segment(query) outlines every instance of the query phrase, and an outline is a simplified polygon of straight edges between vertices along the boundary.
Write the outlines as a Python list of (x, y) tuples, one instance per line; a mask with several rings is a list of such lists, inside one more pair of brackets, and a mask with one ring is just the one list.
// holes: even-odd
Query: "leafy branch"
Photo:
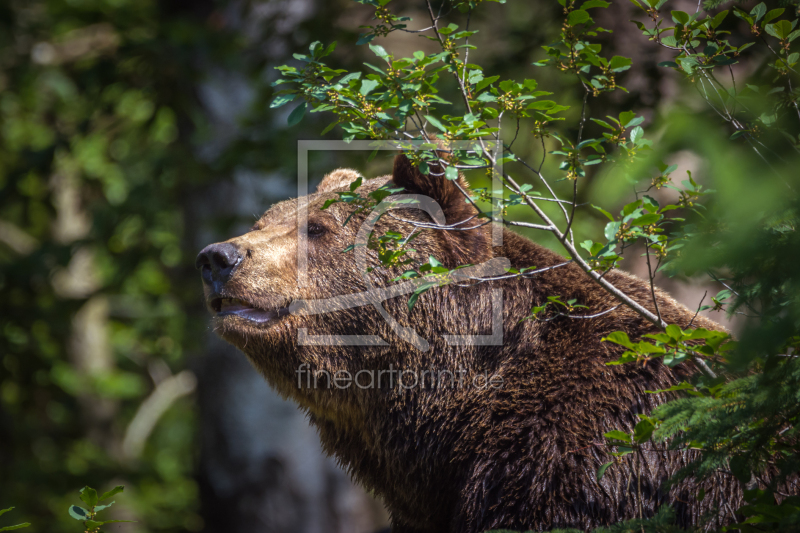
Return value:
[(125, 490), (123, 486), (117, 486), (99, 496), (96, 490), (88, 486), (80, 490), (80, 498), (88, 508), (75, 505), (71, 505), (68, 510), (71, 517), (82, 522), (86, 533), (101, 533), (100, 529), (102, 525), (113, 523), (132, 522), (128, 520), (96, 520), (97, 513), (111, 507), (116, 502), (114, 501), (101, 505), (98, 504)]

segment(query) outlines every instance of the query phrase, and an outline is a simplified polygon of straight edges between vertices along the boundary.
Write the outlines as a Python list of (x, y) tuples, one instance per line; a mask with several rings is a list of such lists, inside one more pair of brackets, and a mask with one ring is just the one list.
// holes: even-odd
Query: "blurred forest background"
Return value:
[[(369, 532), (388, 523), (381, 505), (360, 489), (320, 449), (316, 435), (297, 408), (272, 392), (241, 355), (211, 334), (193, 258), (204, 245), (242, 233), (273, 202), (296, 195), (297, 139), (318, 139), (329, 118), (310, 114), (298, 127), (285, 126), (290, 107), (270, 109), (274, 67), (288, 63), (313, 40), (339, 43), (331, 65), (356, 71), (373, 53), (355, 45), (361, 25), (370, 23), (373, 9), (348, 0), (5, 0), (0, 3), (0, 425), (0, 508), (16, 506), (12, 519), (31, 521), (31, 532), (66, 532), (80, 529), (66, 513), (85, 484), (102, 490), (124, 484), (112, 517), (138, 521), (112, 529), (127, 532)], [(540, 87), (576, 104), (583, 94), (573, 80), (530, 65), (545, 55), (540, 48), (559, 32), (561, 8), (557, 3), (510, 0), (506, 6), (492, 4), (479, 11), (476, 60), (490, 73), (517, 79), (537, 78)], [(621, 0), (599, 16), (598, 23), (615, 31), (601, 36), (609, 56), (618, 51), (638, 65), (620, 80), (630, 91), (592, 100), (594, 117), (634, 109), (651, 121), (671, 111), (680, 81), (656, 66), (662, 53), (630, 23), (633, 6)], [(390, 168), (387, 157), (366, 164), (366, 153), (340, 153), (315, 157), (311, 183), (336, 166), (353, 166), (369, 176)], [(401, 55), (429, 48), (429, 42), (414, 36), (393, 34), (383, 45)], [(593, 177), (583, 202), (602, 194), (606, 205), (631, 190), (617, 190), (602, 175)], [(704, 291), (687, 282), (661, 281), (686, 304), (696, 308)], [(392, 9), (423, 22), (422, 4), (406, 0), (394, 0)], [(522, 132), (515, 148), (523, 157), (537, 152), (528, 133)], [(603, 223), (576, 222), (576, 232), (601, 233)], [(682, 169), (702, 167), (696, 156), (678, 153)], [(694, 10), (694, 4), (677, 2), (673, 9)]]

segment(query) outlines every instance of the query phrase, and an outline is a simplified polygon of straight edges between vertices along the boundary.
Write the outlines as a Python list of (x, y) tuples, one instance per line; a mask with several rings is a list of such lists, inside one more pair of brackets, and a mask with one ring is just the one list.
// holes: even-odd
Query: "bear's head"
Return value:
[[(471, 290), (446, 287), (422, 295), (412, 310), (407, 309), (409, 294), (377, 296), (385, 316), (369, 299), (346, 302), (347, 295), (358, 297), (370, 289), (389, 287), (397, 275), (434, 257), (446, 267), (481, 263), (492, 257), (491, 228), (464, 194), (468, 186), (463, 177), (448, 181), (439, 165), (431, 164), (428, 176), (423, 174), (403, 155), (396, 156), (392, 175), (366, 180), (353, 192), (365, 199), (380, 187), (393, 193), (388, 200), (410, 194), (434, 207), (426, 211), (413, 207), (389, 210), (376, 221), (372, 242), (363, 228), (374, 220), (373, 205), (359, 210), (360, 203), (336, 201), (360, 177), (354, 170), (340, 169), (325, 176), (315, 193), (302, 198), (281, 202), (270, 208), (246, 234), (208, 246), (199, 253), (196, 266), (201, 269), (206, 301), (216, 333), (243, 351), (275, 389), (283, 395), (291, 397), (316, 416), (338, 418), (355, 413), (371, 387), (332, 387), (330, 382), (344, 371), (353, 376), (363, 370), (441, 366), (442, 350), (419, 350), (398, 336), (388, 322), (394, 320), (403, 328), (413, 328), (419, 335), (435, 344), (442, 333), (477, 334), (492, 328), (476, 315), (467, 320), (453, 320), (461, 312), (447, 295), (448, 290)], [(380, 263), (381, 246), (374, 239), (389, 231), (414, 236), (407, 256), (417, 263), (389, 267)], [(481, 305), (479, 300), (489, 298), (486, 290), (474, 289), (470, 305)], [(453, 229), (436, 229), (429, 227), (435, 222)], [(369, 379), (362, 375), (361, 386)]]

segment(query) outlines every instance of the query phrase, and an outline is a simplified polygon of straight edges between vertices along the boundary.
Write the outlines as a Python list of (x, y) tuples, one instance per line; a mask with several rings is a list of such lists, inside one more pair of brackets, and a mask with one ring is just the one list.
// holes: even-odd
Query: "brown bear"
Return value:
[[(452, 182), (433, 170), (425, 176), (403, 155), (398, 155), (392, 175), (363, 181), (356, 192), (363, 196), (385, 185), (436, 200), (450, 230), (430, 228), (431, 216), (409, 206), (380, 217), (374, 234), (418, 232), (410, 254), (423, 264), (430, 255), (449, 268), (503, 258), (515, 269), (556, 267), (532, 276), (493, 276), (479, 281), (462, 280), (427, 290), (409, 311), (408, 294), (381, 296), (384, 312), (370, 300), (328, 307), (329, 312), (309, 311), (310, 302), (336, 303), (341, 295), (359, 295), (373, 287), (388, 288), (403, 267), (382, 268), (375, 245), (366, 250), (368, 272), (357, 260), (358, 248), (348, 250), (371, 211), (342, 201), (321, 209), (359, 177), (354, 170), (338, 170), (326, 176), (313, 195), (273, 205), (246, 234), (205, 248), (197, 258), (215, 331), (242, 351), (277, 391), (298, 403), (318, 430), (323, 445), (360, 484), (384, 498), (395, 532), (476, 533), (499, 528), (519, 530), (587, 529), (639, 516), (651, 516), (662, 504), (674, 507), (679, 525), (695, 525), (703, 515), (713, 515), (716, 525), (734, 520), (732, 513), (742, 502), (742, 489), (733, 478), (721, 474), (704, 483), (705, 499), (696, 501), (700, 488), (691, 479), (666, 490), (661, 484), (691, 460), (690, 452), (643, 451), (628, 456), (597, 481), (597, 468), (613, 459), (602, 434), (615, 429), (631, 431), (637, 420), (670, 395), (644, 392), (667, 388), (687, 378), (693, 368), (688, 363), (671, 368), (660, 363), (608, 366), (622, 351), (602, 338), (621, 329), (634, 339), (656, 328), (619, 302), (572, 263), (524, 237), (503, 228), (502, 246), (492, 247), (491, 225), (482, 225), (460, 189), (468, 188), (463, 176)], [(656, 289), (659, 312), (669, 324), (720, 329)], [(554, 315), (534, 320), (525, 318), (552, 295), (587, 306), (585, 319)], [(650, 310), (654, 310), (648, 282), (613, 270), (605, 278)], [(412, 331), (426, 343), (416, 344), (397, 331)], [(500, 321), (502, 342), (482, 342), (496, 333)]]

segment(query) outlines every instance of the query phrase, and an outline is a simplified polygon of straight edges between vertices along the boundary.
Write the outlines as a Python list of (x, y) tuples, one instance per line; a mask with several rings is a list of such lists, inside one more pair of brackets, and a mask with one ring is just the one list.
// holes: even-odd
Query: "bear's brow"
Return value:
[(268, 225), (268, 219), (274, 222), (276, 220), (284, 217), (291, 213), (291, 209), (296, 209), (296, 199), (289, 199), (277, 203), (261, 215), (257, 221), (252, 226), (249, 231), (255, 231), (263, 229)]

